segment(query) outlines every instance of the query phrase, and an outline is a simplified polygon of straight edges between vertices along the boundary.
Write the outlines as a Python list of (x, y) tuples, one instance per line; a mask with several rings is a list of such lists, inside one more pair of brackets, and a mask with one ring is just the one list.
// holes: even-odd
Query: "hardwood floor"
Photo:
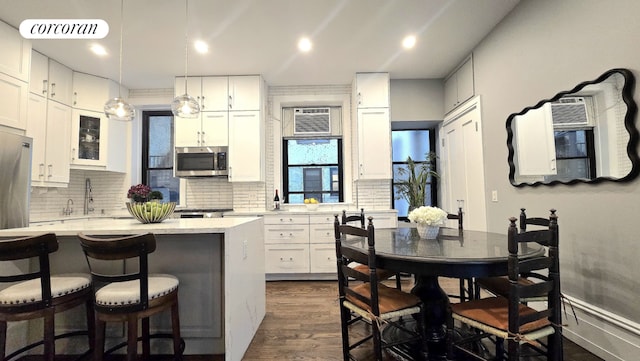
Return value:
[[(268, 282), (266, 287), (267, 293), (266, 315), (260, 327), (242, 361), (271, 360), (320, 360), (327, 361), (342, 360), (339, 312), (337, 301), (337, 287), (335, 281), (284, 281), (280, 282)], [(599, 358), (569, 341), (565, 339), (564, 361), (602, 361)], [(184, 357), (184, 361), (224, 361), (224, 355), (202, 356), (189, 355)], [(457, 280), (442, 280), (441, 283), (445, 291), (457, 288)], [(359, 356), (364, 360), (371, 359), (367, 350), (360, 350)], [(170, 356), (152, 356), (153, 361), (172, 360)], [(402, 288), (407, 290), (411, 288), (411, 280), (405, 279)], [(123, 356), (112, 356), (105, 359), (109, 361), (125, 360)], [(536, 361), (544, 359), (539, 357), (530, 357), (525, 361)], [(43, 358), (25, 357), (23, 361), (40, 360)], [(67, 357), (56, 359), (66, 361), (71, 359)], [(386, 359), (392, 360), (391, 356)]]

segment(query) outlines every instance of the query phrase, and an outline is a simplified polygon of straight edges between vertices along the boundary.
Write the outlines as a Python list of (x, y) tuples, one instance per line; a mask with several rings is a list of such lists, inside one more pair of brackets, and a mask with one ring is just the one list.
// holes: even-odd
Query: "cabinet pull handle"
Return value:
[(72, 161), (75, 161), (76, 149), (77, 148), (72, 148), (72, 155), (71, 157)]
[(47, 93), (48, 89), (47, 91), (48, 85), (48, 80), (44, 79), (46, 80), (43, 80), (43, 86), (42, 91), (43, 95)]
[(53, 97), (55, 96), (55, 89), (56, 83), (51, 83), (51, 92), (50, 96)]
[(73, 105), (77, 105), (77, 92), (74, 92), (74, 96)]
[(45, 165), (44, 163), (40, 163), (39, 166), (39, 177), (43, 177), (44, 175), (44, 169)]
[(205, 96), (202, 96), (201, 99), (201, 109), (204, 110), (205, 108)]
[(48, 167), (48, 177), (51, 178), (52, 176), (52, 164), (49, 164)]
[(233, 103), (233, 99), (232, 95), (229, 95), (229, 109), (232, 109), (233, 108), (232, 101)]

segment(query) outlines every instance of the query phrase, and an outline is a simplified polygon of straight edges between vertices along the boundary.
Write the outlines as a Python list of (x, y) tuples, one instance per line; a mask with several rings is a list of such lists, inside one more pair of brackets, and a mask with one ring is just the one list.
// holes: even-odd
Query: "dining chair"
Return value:
[[(348, 224), (352, 222), (360, 225), (360, 228), (365, 229), (365, 217), (364, 208), (360, 208), (360, 213), (348, 215), (345, 209), (342, 212), (341, 224)], [(400, 273), (388, 271), (378, 267), (378, 279), (381, 280), (389, 279), (395, 276), (396, 286), (397, 289), (401, 289), (401, 277)], [(349, 266), (357, 271), (362, 272), (368, 274), (369, 270), (369, 266), (356, 262), (351, 262)]]
[[(466, 300), (470, 300), (479, 297), (479, 289), (475, 282), (473, 278), (459, 278), (459, 290), (458, 294), (451, 293), (447, 295), (451, 298), (458, 299), (462, 302)], [(463, 212), (462, 207), (458, 207), (458, 213), (447, 213), (447, 220), (457, 220), (457, 227), (459, 231), (463, 231)]]
[[(67, 274), (51, 275), (49, 254), (56, 252), (59, 246), (55, 233), (47, 233), (41, 235), (9, 239), (0, 241), (0, 260), (2, 272), (0, 276), (0, 314), (0, 360), (9, 360), (43, 344), (44, 360), (53, 361), (55, 356), (55, 339), (81, 335), (89, 335), (87, 355), (93, 343), (94, 318), (92, 305), (91, 280), (88, 274)], [(44, 330), (43, 338), (6, 355), (7, 326), (9, 322), (25, 321), (43, 318)], [(84, 304), (86, 308), (87, 324), (87, 331), (72, 331), (55, 336), (55, 315)], [(34, 260), (30, 263), (35, 270), (21, 271), (21, 267), (16, 267), (15, 262)], [(10, 262), (11, 266), (3, 265)]]
[[(474, 352), (483, 348), (477, 347), (468, 347), (487, 337), (495, 335), (495, 359), (502, 360), (505, 356), (504, 342), (507, 343), (506, 358), (511, 361), (520, 360), (522, 347), (527, 347), (539, 352), (548, 360), (559, 361), (563, 360), (561, 313), (560, 280), (558, 248), (559, 237), (557, 217), (552, 211), (549, 220), (549, 228), (519, 232), (516, 224), (517, 218), (511, 216), (508, 230), (509, 266), (508, 274), (509, 286), (509, 297), (497, 296), (473, 300), (451, 305), (451, 314), (447, 321), (448, 356), (453, 359), (457, 351), (484, 360), (486, 355)], [(547, 254), (529, 258), (521, 258), (518, 253), (522, 247), (526, 247), (527, 243), (536, 243), (549, 248)], [(455, 321), (471, 327), (477, 331), (463, 336), (457, 340), (453, 340)], [(521, 299), (545, 296), (547, 301), (545, 306), (534, 309), (522, 303)], [(539, 282), (528, 284), (518, 282), (521, 277), (535, 275)], [(546, 344), (542, 343), (547, 336)]]
[[(491, 277), (478, 278), (476, 281), (477, 286), (493, 294), (508, 297), (509, 291), (509, 280), (507, 276), (497, 276)], [(550, 226), (550, 218), (536, 217), (527, 217), (525, 208), (520, 208), (519, 222), (520, 232), (526, 232), (527, 228), (527, 225), (537, 226), (536, 229), (547, 228)], [(535, 274), (524, 277), (519, 277), (521, 278), (517, 281), (522, 284), (532, 284), (535, 280)], [(546, 301), (546, 297), (534, 297), (532, 298), (521, 299), (522, 302)], [(555, 215), (556, 211), (555, 209), (551, 209), (549, 213)]]
[[(343, 356), (344, 360), (357, 360), (356, 356), (352, 351), (369, 341), (373, 341), (372, 350), (376, 360), (382, 360), (382, 351), (391, 347), (412, 342), (417, 342), (423, 338), (424, 328), (421, 322), (417, 322), (417, 330), (406, 327), (402, 322), (402, 317), (419, 314), (418, 320), (422, 320), (424, 315), (420, 299), (414, 295), (380, 283), (377, 274), (375, 243), (375, 230), (372, 217), (368, 217), (368, 224), (366, 229), (349, 225), (341, 225), (336, 214), (334, 224), (338, 279), (339, 301), (341, 324)], [(354, 239), (367, 241), (367, 254), (342, 246), (342, 242), (356, 241)], [(388, 327), (395, 327), (403, 332), (404, 336), (397, 340), (391, 341), (382, 337), (381, 332)], [(348, 266), (351, 261), (356, 261), (368, 267), (368, 273), (359, 272)], [(349, 333), (358, 325), (363, 326), (355, 332)], [(353, 312), (361, 317), (355, 318), (350, 317)], [(359, 332), (371, 330), (363, 336)]]
[[(150, 233), (119, 237), (95, 237), (80, 233), (78, 236), (91, 273), (94, 297), (95, 322), (94, 361), (102, 361), (105, 353), (105, 331), (107, 322), (123, 322), (127, 324), (127, 341), (107, 350), (107, 354), (127, 344), (127, 361), (135, 361), (137, 357), (138, 329), (138, 320), (141, 320), (143, 360), (148, 360), (150, 356), (150, 338), (167, 337), (172, 339), (174, 356), (176, 360), (180, 359), (184, 350), (184, 343), (180, 335), (178, 296), (179, 280), (174, 276), (166, 274), (148, 274), (148, 255), (156, 250), (156, 238)], [(164, 311), (170, 311), (172, 332), (170, 335), (160, 334), (150, 335), (149, 317)], [(125, 259), (127, 267), (122, 267)]]

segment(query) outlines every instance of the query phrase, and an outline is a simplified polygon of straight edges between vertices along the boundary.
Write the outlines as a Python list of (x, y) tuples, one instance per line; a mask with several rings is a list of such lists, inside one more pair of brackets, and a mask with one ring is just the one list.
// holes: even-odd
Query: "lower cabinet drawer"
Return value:
[(273, 227), (265, 227), (265, 243), (269, 244), (270, 243), (297, 243), (308, 244), (309, 240), (309, 225), (291, 225), (293, 226)]
[(265, 268), (266, 273), (309, 273), (309, 245), (284, 244), (282, 245), (267, 245), (265, 248)]
[(311, 244), (310, 261), (310, 267), (311, 273), (336, 273), (337, 271), (335, 244)]
[(310, 227), (310, 243), (324, 243), (335, 242), (335, 231), (333, 226), (319, 225), (312, 224)]

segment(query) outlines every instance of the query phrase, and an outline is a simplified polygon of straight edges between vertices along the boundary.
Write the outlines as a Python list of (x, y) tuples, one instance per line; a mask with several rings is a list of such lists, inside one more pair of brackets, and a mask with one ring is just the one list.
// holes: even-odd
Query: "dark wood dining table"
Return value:
[[(431, 360), (446, 360), (446, 319), (450, 300), (439, 284), (438, 277), (466, 278), (507, 275), (508, 271), (507, 260), (508, 256), (507, 235), (483, 231), (461, 230), (450, 228), (441, 228), (437, 239), (421, 239), (416, 228), (375, 229), (376, 263), (378, 267), (393, 271), (413, 274), (415, 278), (415, 287), (410, 291), (421, 299), (426, 309), (424, 323), (426, 331), (425, 339), (422, 346), (423, 356)], [(366, 242), (361, 238), (342, 239), (342, 247), (353, 249), (364, 254), (368, 253)], [(543, 246), (522, 245), (519, 254), (523, 257), (531, 257), (544, 254)]]

